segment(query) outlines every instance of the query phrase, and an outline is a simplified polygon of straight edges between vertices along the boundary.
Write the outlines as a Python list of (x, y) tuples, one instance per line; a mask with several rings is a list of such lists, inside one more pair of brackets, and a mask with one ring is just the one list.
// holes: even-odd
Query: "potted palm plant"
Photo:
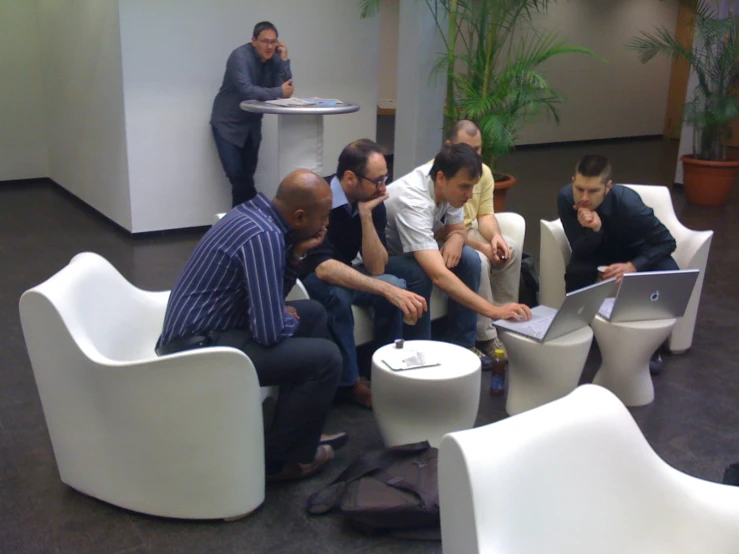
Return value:
[[(506, 191), (517, 182), (515, 178), (498, 171), (500, 158), (513, 151), (519, 133), (525, 124), (544, 112), (559, 122), (557, 105), (564, 101), (562, 95), (551, 87), (541, 69), (542, 64), (555, 55), (577, 53), (593, 55), (588, 48), (567, 45), (555, 32), (538, 30), (535, 19), (546, 12), (552, 0), (425, 0), (435, 20), (445, 46), (435, 70), (446, 72), (445, 133), (454, 122), (460, 119), (469, 119), (476, 122), (482, 133), (483, 159), (495, 171), (495, 211), (503, 211)], [(362, 17), (373, 15), (379, 8), (381, 0), (361, 0)]]
[(697, 85), (684, 108), (683, 121), (693, 127), (693, 153), (681, 157), (684, 171), (684, 187), (686, 198), (690, 203), (703, 206), (722, 206), (727, 202), (739, 169), (739, 160), (727, 157), (726, 140), (730, 138), (732, 121), (739, 115), (739, 101), (736, 96), (739, 79), (739, 42), (737, 38), (738, 17), (730, 12), (727, 17), (722, 17), (712, 2), (704, 0), (680, 0), (692, 10), (692, 23), (694, 30), (694, 40), (692, 48), (683, 46), (670, 31), (664, 28), (658, 28), (652, 33), (643, 32), (626, 45), (637, 52), (641, 61), (645, 63), (660, 54), (688, 60), (697, 78)]

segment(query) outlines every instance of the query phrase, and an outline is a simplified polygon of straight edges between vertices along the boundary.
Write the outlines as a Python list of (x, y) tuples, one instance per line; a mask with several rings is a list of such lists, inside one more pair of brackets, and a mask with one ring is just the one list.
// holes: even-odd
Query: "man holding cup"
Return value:
[[(427, 311), (427, 303), (423, 297), (406, 290), (406, 281), (393, 275), (384, 274), (389, 257), (385, 244), (386, 211), (384, 203), (388, 196), (386, 188), (388, 170), (382, 147), (368, 139), (360, 139), (346, 146), (340, 154), (336, 174), (327, 178), (333, 193), (333, 201), (327, 236), (320, 246), (310, 251), (302, 265), (301, 278), (310, 296), (324, 305), (328, 314), (328, 327), (342, 354), (343, 368), (340, 383), (340, 397), (366, 408), (372, 408), (372, 396), (366, 379), (360, 378), (357, 360), (352, 305), (371, 306), (374, 310), (374, 339), (377, 344), (388, 344), (401, 337), (403, 322), (414, 324)], [(353, 266), (357, 254), (361, 254), (361, 264)]]
[[(671, 255), (676, 248), (676, 242), (669, 231), (654, 214), (653, 210), (645, 205), (638, 193), (627, 187), (612, 184), (611, 175), (612, 169), (606, 157), (598, 155), (587, 155), (577, 164), (571, 186), (567, 185), (560, 190), (558, 198), (558, 213), (572, 251), (571, 259), (566, 268), (565, 279), (566, 291), (570, 292), (592, 284), (599, 278), (605, 280), (615, 277), (619, 283), (625, 273), (641, 271), (666, 271), (680, 269)], [(657, 351), (650, 362), (650, 370), (655, 374), (661, 372), (661, 358)]]

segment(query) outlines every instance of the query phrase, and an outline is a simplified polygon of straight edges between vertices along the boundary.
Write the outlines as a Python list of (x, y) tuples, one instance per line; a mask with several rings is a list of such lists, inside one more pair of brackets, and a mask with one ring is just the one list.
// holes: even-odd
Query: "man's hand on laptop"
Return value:
[(502, 306), (496, 306), (496, 314), (492, 319), (506, 319), (514, 321), (526, 321), (532, 319), (532, 314), (530, 309), (526, 304), (510, 303)]
[(637, 272), (636, 268), (630, 261), (625, 263), (617, 263), (609, 265), (606, 269), (603, 274), (603, 279), (606, 280), (615, 277), (617, 278), (617, 283), (620, 283), (625, 273)]

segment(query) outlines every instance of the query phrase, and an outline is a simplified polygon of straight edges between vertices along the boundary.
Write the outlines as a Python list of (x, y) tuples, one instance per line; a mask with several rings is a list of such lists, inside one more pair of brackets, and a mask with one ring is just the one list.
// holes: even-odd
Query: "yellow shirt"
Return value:
[(494, 191), (494, 180), (491, 169), (485, 164), (483, 164), (482, 176), (473, 189), (473, 197), (464, 205), (465, 225), (468, 231), (472, 223), (478, 216), (492, 214), (494, 213), (493, 197)]

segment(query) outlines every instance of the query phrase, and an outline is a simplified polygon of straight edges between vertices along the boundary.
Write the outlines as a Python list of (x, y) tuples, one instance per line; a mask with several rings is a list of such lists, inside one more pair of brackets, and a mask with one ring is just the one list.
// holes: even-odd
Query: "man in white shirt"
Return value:
[[(521, 266), (521, 254), (523, 245), (512, 242), (511, 237), (503, 237), (494, 212), (494, 181), (491, 169), (483, 163), (481, 177), (473, 190), (473, 198), (464, 205), (465, 225), (468, 234), (466, 244), (476, 250), (481, 262), (481, 279), (478, 293), (489, 302), (500, 305), (518, 301)], [(448, 144), (464, 143), (469, 145), (480, 155), (482, 151), (482, 135), (476, 124), (468, 120), (461, 120), (452, 127), (448, 137)], [(477, 315), (477, 346), (487, 355), (493, 357), (495, 349), (505, 349), (497, 334), (496, 329), (489, 318)]]
[[(386, 241), (390, 256), (385, 271), (404, 279), (409, 290), (422, 296), (429, 302), (433, 284), (449, 295), (448, 322), (448, 340), (471, 350), (480, 357), (484, 370), (492, 365), (492, 360), (475, 347), (477, 313), (492, 319), (509, 319), (528, 320), (532, 315), (527, 306), (515, 303), (495, 306), (477, 294), (480, 283), (481, 263), (476, 251), (465, 245), (467, 238), (463, 206), (472, 198), (473, 190), (482, 173), (481, 157), (467, 144), (445, 145), (432, 162), (419, 167), (388, 186)], [(425, 312), (415, 326), (404, 328), (404, 338), (431, 339), (430, 313)]]

